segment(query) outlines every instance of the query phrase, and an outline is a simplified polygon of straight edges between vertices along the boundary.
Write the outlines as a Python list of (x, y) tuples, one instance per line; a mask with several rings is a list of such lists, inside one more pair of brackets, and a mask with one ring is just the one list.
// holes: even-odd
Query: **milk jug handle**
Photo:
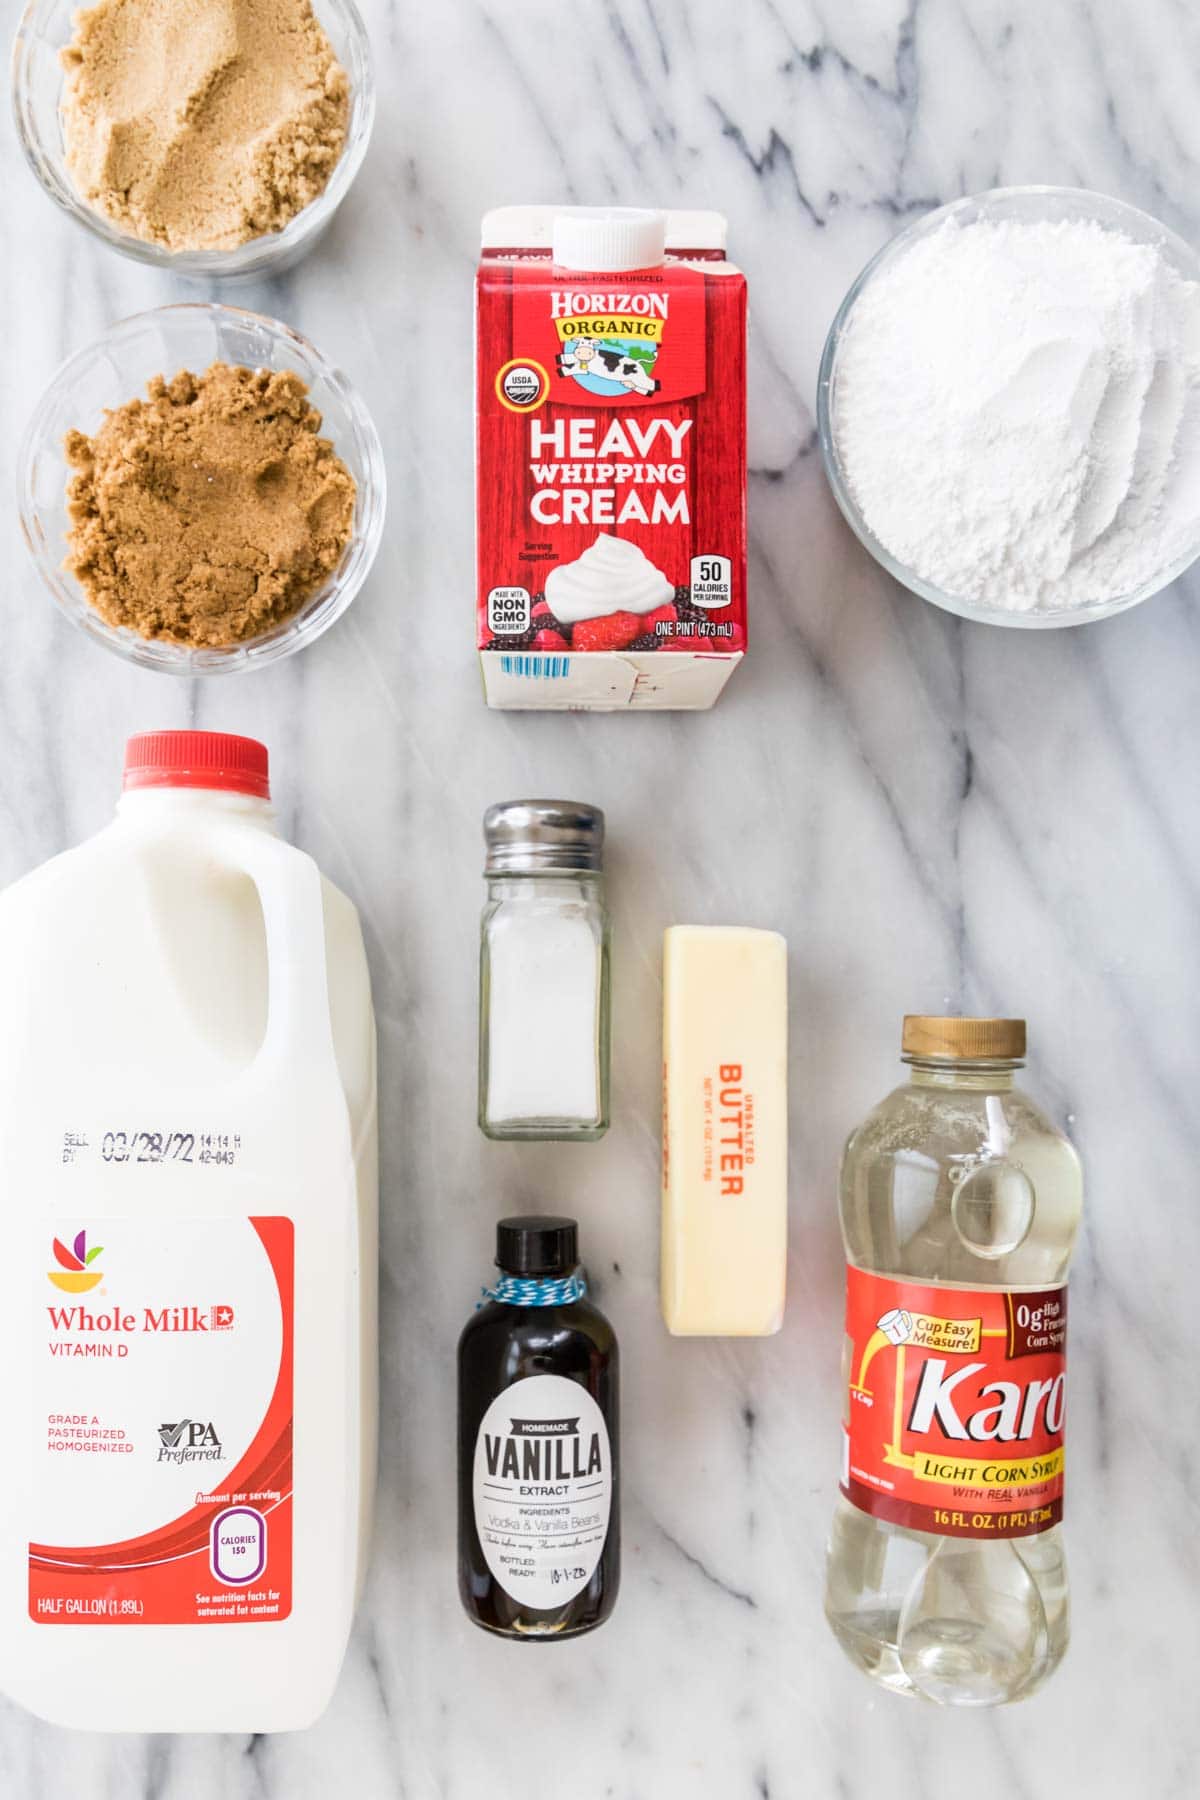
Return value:
[(256, 1062), (260, 1067), (288, 1057), (295, 1048), (302, 1047), (310, 1065), (317, 1056), (335, 1059), (327, 973), (324, 907), (320, 872), (311, 858), (289, 845), (255, 831), (215, 831), (211, 839), (214, 853), (224, 864), (246, 875), (255, 885), (263, 915), (268, 971), (268, 1021)]

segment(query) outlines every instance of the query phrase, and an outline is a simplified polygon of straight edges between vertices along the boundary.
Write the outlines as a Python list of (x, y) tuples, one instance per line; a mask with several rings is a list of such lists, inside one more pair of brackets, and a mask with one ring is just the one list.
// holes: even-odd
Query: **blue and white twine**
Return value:
[(580, 1268), (567, 1277), (553, 1279), (521, 1278), (505, 1274), (500, 1275), (493, 1284), (482, 1288), (483, 1301), (491, 1300), (502, 1304), (537, 1307), (567, 1305), (583, 1298), (587, 1292), (586, 1276)]

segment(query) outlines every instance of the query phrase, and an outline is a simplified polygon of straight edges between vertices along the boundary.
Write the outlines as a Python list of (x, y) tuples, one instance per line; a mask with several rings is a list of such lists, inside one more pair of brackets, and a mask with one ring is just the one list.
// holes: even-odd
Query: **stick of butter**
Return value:
[(785, 1303), (787, 1236), (787, 946), (781, 934), (752, 928), (677, 926), (666, 930), (664, 949), (664, 1088), (661, 1302), (666, 1326), (675, 1335), (761, 1336), (779, 1331)]

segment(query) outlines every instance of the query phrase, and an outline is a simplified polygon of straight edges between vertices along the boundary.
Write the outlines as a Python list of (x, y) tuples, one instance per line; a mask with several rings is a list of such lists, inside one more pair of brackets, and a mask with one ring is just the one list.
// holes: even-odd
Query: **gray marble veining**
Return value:
[[(361, 904), (373, 963), (382, 1050), (384, 1423), (378, 1538), (369, 1589), (334, 1706), (311, 1733), (279, 1740), (90, 1738), (54, 1731), (0, 1704), (0, 1793), (15, 1800), (550, 1800), (910, 1800), (1193, 1795), (1199, 1754), (1196, 1338), (1200, 939), (1200, 577), (1131, 614), (1080, 631), (1023, 633), (963, 625), (898, 589), (867, 560), (835, 514), (814, 448), (813, 395), (821, 341), (846, 284), (887, 235), (930, 205), (995, 184), (1043, 180), (1104, 188), (1200, 235), (1200, 18), (1187, 0), (1049, 7), (1036, 0), (607, 0), (515, 0), (422, 7), (367, 0), (382, 102), (367, 165), (327, 240), (302, 267), (243, 296), (307, 332), (369, 395), (389, 456), (388, 539), (368, 587), (336, 630), (303, 657), (247, 680), (187, 685), (123, 667), (60, 623), (23, 554), (10, 495), (18, 432), (58, 360), (116, 318), (186, 290), (103, 251), (51, 208), (22, 167), (8, 123), (0, 145), (1, 491), (0, 878), (11, 878), (105, 821), (129, 730), (184, 722), (249, 731), (270, 742), (285, 827)], [(1089, 1214), (1073, 1288), (1068, 1504), (1075, 1645), (1045, 1692), (1006, 1714), (943, 1715), (878, 1693), (844, 1664), (821, 1619), (821, 1563), (837, 1461), (841, 1265), (833, 1196), (842, 1136), (894, 1079), (901, 1012), (945, 1006), (1029, 1015), (1032, 1084), (1073, 1132), (1087, 1161)], [(479, 213), (491, 204), (559, 198), (721, 207), (752, 292), (752, 650), (712, 715), (578, 718), (487, 714), (472, 651), (471, 275)], [(456, 1607), (453, 1532), (453, 1346), (486, 1266), (494, 1217), (534, 1203), (578, 1213), (594, 1281), (623, 1341), (626, 1481), (624, 1594), (609, 1626), (577, 1644), (524, 1652), (473, 1632)], [(790, 936), (794, 993), (792, 1255), (786, 1330), (769, 1343), (671, 1342), (656, 1302), (659, 936), (679, 920), (771, 924)], [(488, 1145), (473, 1126), (480, 817), (490, 800), (552, 788), (603, 804), (609, 816), (616, 935), (614, 1129), (599, 1147)]]

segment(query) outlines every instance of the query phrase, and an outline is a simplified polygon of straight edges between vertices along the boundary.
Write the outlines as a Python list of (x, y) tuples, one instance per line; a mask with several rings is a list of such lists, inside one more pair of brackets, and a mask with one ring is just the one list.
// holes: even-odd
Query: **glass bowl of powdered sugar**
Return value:
[(1200, 552), (1200, 257), (1162, 223), (1122, 202), (1083, 190), (1032, 187), (996, 190), (950, 204), (919, 220), (884, 247), (853, 283), (830, 329), (820, 371), (817, 421), (825, 467), (837, 502), (858, 538), (884, 568), (925, 599), (970, 620), (1020, 627), (1068, 626), (1107, 617), (1143, 601), (1177, 577)]

